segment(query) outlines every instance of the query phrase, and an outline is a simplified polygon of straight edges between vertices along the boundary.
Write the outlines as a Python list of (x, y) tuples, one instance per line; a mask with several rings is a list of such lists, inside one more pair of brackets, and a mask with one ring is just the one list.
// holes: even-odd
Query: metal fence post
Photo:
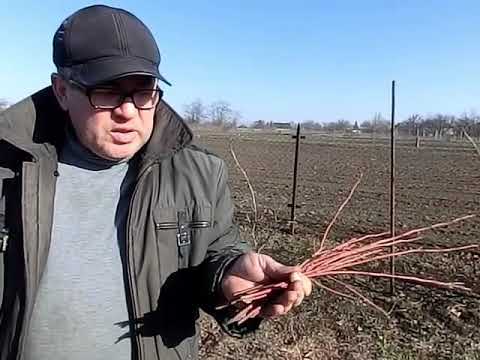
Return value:
[[(390, 229), (391, 237), (395, 236), (395, 178), (396, 180), (395, 171), (395, 80), (392, 81), (391, 106), (391, 160), (390, 193)], [(390, 272), (392, 276), (390, 279), (390, 294), (393, 295), (395, 294), (395, 282), (393, 276), (395, 273), (395, 257), (392, 256), (390, 264)], [(395, 247), (396, 246), (392, 245), (390, 250), (392, 255), (395, 252)]]
[(290, 231), (292, 235), (295, 233), (295, 227), (296, 223), (295, 212), (296, 208), (299, 207), (296, 203), (297, 178), (298, 171), (299, 151), (300, 139), (304, 139), (306, 136), (300, 136), (300, 124), (298, 124), (297, 127), (296, 135), (292, 136), (293, 139), (296, 139), (295, 151), (294, 168), (293, 180), (292, 199), (292, 203), (288, 205), (291, 209), (290, 226)]

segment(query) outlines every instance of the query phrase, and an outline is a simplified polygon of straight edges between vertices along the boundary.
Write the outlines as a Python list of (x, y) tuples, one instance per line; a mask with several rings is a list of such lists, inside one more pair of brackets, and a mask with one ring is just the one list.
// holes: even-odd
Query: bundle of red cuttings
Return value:
[[(455, 282), (451, 283), (411, 276), (358, 270), (357, 266), (389, 258), (418, 253), (441, 253), (478, 248), (478, 245), (469, 245), (465, 246), (439, 249), (417, 247), (404, 250), (392, 250), (408, 244), (409, 246), (421, 239), (420, 235), (426, 231), (449, 226), (472, 217), (476, 215), (468, 215), (450, 221), (412, 230), (393, 236), (388, 232), (366, 235), (357, 238), (353, 238), (333, 248), (322, 249), (329, 230), (340, 212), (349, 200), (360, 180), (358, 180), (347, 199), (338, 210), (334, 218), (325, 231), (319, 250), (314, 253), (311, 258), (305, 261), (301, 266), (303, 274), (310, 278), (319, 287), (338, 295), (355, 300), (359, 298), (383, 313), (387, 313), (363, 295), (355, 288), (339, 280), (337, 276), (363, 276), (391, 278), (419, 283), (423, 285), (453, 289), (470, 290), (461, 283)], [(288, 287), (288, 282), (280, 282), (276, 283), (263, 284), (238, 292), (228, 304), (223, 306), (234, 306), (240, 310), (230, 319), (229, 323), (241, 323), (260, 314), (262, 307), (266, 304), (282, 290)], [(315, 280), (331, 280), (342, 286), (350, 294), (339, 292)]]

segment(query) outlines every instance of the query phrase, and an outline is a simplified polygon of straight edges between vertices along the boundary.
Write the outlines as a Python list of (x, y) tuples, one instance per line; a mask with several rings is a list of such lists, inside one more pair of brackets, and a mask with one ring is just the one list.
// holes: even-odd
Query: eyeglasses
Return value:
[(73, 80), (68, 80), (70, 84), (72, 84), (86, 94), (89, 99), (90, 104), (96, 109), (114, 109), (122, 105), (127, 97), (131, 98), (136, 108), (142, 110), (150, 110), (156, 106), (163, 95), (163, 91), (157, 87), (153, 89), (136, 89), (128, 93), (122, 92), (116, 89), (105, 87), (95, 87), (89, 88)]

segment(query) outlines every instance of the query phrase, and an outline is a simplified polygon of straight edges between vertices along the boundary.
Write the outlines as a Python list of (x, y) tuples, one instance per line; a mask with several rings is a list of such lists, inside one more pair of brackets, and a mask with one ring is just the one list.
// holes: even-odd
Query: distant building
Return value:
[(291, 128), (291, 124), (286, 122), (272, 122), (272, 128), (282, 130), (290, 130)]

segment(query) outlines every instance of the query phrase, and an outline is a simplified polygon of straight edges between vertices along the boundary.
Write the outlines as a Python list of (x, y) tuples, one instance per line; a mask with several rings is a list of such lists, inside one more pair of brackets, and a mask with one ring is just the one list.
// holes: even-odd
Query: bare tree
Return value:
[(258, 129), (263, 129), (267, 127), (267, 123), (263, 120), (256, 120), (256, 121), (252, 123), (251, 128)]
[(321, 130), (322, 128), (322, 124), (318, 122), (312, 120), (308, 120), (301, 123), (302, 128), (308, 130)]
[(339, 119), (334, 123), (335, 125), (336, 130), (347, 130), (352, 128), (352, 124), (347, 120), (343, 119)]
[(361, 122), (360, 127), (363, 132), (368, 133), (372, 133), (373, 131), (373, 126), (371, 121), (369, 120), (365, 120)]
[(421, 123), (423, 122), (421, 115), (417, 114), (411, 114), (407, 119), (407, 120), (402, 123), (398, 124), (400, 129), (405, 128), (410, 136), (419, 136)]
[(188, 123), (197, 124), (203, 121), (207, 118), (207, 110), (200, 99), (197, 99), (191, 103), (184, 106), (184, 117), (185, 119)]
[(228, 102), (224, 101), (216, 101), (210, 105), (208, 113), (209, 113), (209, 118), (212, 124), (212, 125), (221, 127), (226, 128), (235, 128), (238, 122), (241, 118), (241, 114), (237, 111), (233, 110)]
[(454, 128), (455, 134), (458, 137), (463, 137), (465, 134), (464, 130), (473, 137), (480, 138), (480, 116), (473, 111), (469, 113), (465, 112), (459, 116), (456, 120)]
[(417, 139), (417, 148), (419, 144), (420, 138), (428, 136), (437, 138), (449, 137), (454, 136), (458, 138), (467, 138), (466, 134), (473, 138), (480, 138), (480, 117), (472, 110), (469, 114), (465, 112), (458, 116), (438, 113), (434, 115), (428, 115), (423, 118), (423, 117), (417, 114), (412, 115), (404, 121), (399, 124), (399, 130), (410, 135), (416, 135)]
[(361, 127), (364, 132), (375, 134), (378, 133), (387, 134), (390, 128), (390, 124), (388, 120), (384, 119), (381, 113), (376, 112), (372, 118), (372, 119), (364, 121), (361, 123)]
[(451, 116), (439, 113), (428, 119), (431, 127), (431, 131), (435, 138), (440, 138), (444, 136), (446, 130), (450, 128), (452, 123), (455, 121), (455, 118)]
[(236, 129), (239, 122), (241, 119), (241, 115), (239, 111), (233, 110), (230, 117), (224, 125), (224, 128), (229, 129)]
[(345, 131), (352, 128), (352, 124), (347, 120), (341, 119), (338, 120), (333, 122), (326, 123), (324, 126), (324, 129), (332, 131)]
[(421, 131), (423, 124), (423, 119), (420, 115), (415, 113), (411, 115), (404, 121), (400, 122), (397, 126), (398, 130), (409, 136), (416, 136), (415, 145), (416, 148), (420, 148), (420, 137)]
[(390, 128), (391, 125), (389, 121), (384, 118), (383, 117), (381, 113), (376, 113), (373, 118), (372, 121), (374, 134), (375, 133), (387, 134), (389, 132)]

